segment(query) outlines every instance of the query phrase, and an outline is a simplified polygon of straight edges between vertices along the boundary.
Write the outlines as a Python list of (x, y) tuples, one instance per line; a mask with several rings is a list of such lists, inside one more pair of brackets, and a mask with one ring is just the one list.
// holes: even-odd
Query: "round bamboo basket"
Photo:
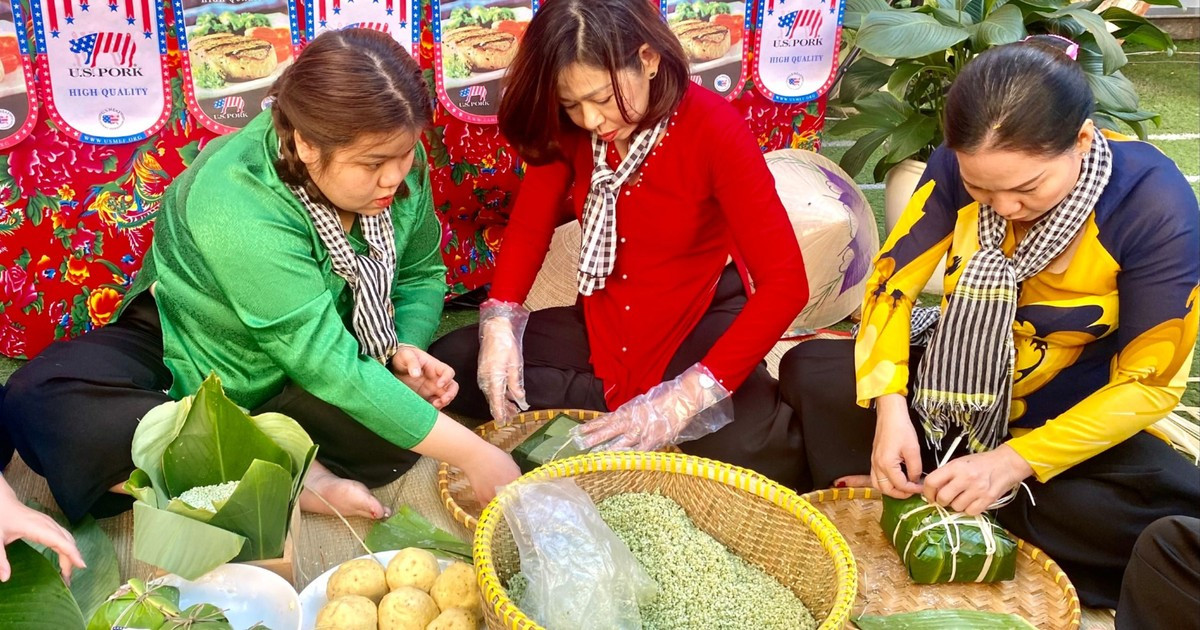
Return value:
[(829, 519), (845, 537), (854, 555), (858, 569), (858, 597), (853, 614), (883, 615), (931, 609), (969, 609), (1017, 614), (1039, 628), (1047, 630), (1075, 630), (1080, 627), (1081, 607), (1075, 589), (1061, 568), (1041, 550), (1018, 538), (1017, 570), (1014, 580), (987, 584), (961, 583), (922, 585), (912, 583), (902, 562), (880, 527), (882, 505), (880, 494), (871, 488), (847, 488), (816, 491), (802, 496)]
[[(856, 564), (845, 541), (828, 519), (794, 492), (754, 472), (711, 460), (676, 453), (606, 452), (573, 457), (545, 465), (522, 477), (515, 484), (569, 477), (596, 502), (616, 494), (635, 492), (657, 492), (679, 503), (698, 527), (741, 557), (759, 567), (795, 593), (825, 630), (844, 627), (857, 591)], [(540, 626), (521, 612), (508, 596), (504, 584), (520, 569), (517, 548), (503, 514), (515, 493), (506, 488), (485, 508), (476, 528), (473, 553), (479, 584), (484, 596), (484, 619), (491, 630), (541, 630)]]

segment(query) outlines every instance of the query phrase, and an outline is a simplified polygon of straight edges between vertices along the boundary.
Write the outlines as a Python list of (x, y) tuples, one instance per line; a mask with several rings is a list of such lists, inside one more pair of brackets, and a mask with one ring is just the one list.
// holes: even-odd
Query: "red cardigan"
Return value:
[[(692, 84), (672, 118), (665, 136), (643, 165), (639, 180), (619, 192), (617, 225), (618, 247), (615, 268), (603, 289), (582, 300), (594, 369), (604, 384), (610, 410), (661, 382), (669, 361), (709, 307), (718, 280), (731, 254), (745, 263), (755, 289), (743, 310), (702, 361), (726, 388), (734, 391), (768, 352), (807, 302), (808, 287), (800, 250), (762, 154), (739, 112), (717, 95)], [(588, 136), (574, 132), (562, 142), (568, 161), (528, 169), (506, 230), (491, 290), (493, 299), (523, 303), (547, 252), (554, 229), (572, 218), (581, 218), (592, 171), (592, 152)], [(615, 150), (610, 150), (609, 163), (614, 169), (619, 162)]]

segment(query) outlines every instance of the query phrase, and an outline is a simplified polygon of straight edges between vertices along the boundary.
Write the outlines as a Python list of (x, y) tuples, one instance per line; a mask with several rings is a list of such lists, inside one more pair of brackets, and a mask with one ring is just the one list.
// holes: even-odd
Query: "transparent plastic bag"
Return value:
[(515, 496), (505, 509), (505, 518), (513, 533), (527, 586), (516, 604), (524, 613), (544, 627), (556, 630), (637, 630), (642, 628), (639, 606), (652, 602), (658, 593), (658, 586), (643, 569), (627, 547), (603, 521), (590, 497), (569, 478), (550, 481), (516, 484), (509, 489)]

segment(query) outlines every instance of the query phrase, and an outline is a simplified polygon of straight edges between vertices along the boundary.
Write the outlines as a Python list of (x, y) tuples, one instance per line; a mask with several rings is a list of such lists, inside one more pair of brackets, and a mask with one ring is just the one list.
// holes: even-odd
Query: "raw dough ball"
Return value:
[(428, 593), (440, 572), (438, 560), (432, 553), (424, 549), (414, 548), (407, 548), (402, 550), (389, 562), (386, 572), (387, 586), (393, 590), (403, 586), (412, 586)]
[(355, 595), (348, 595), (331, 600), (322, 607), (317, 616), (314, 630), (377, 630), (377, 612), (375, 604), (368, 598)]
[(328, 582), (326, 592), (327, 598), (331, 600), (344, 595), (358, 595), (368, 598), (377, 604), (389, 592), (384, 568), (377, 560), (369, 558), (364, 558), (345, 562), (333, 573)]
[(462, 608), (478, 615), (482, 614), (481, 598), (477, 584), (474, 570), (472, 566), (461, 562), (454, 562), (442, 572), (435, 581), (431, 589), (430, 594), (440, 609)]
[(384, 597), (379, 608), (378, 630), (422, 630), (439, 615), (439, 609), (432, 598), (423, 591), (414, 587), (402, 586)]

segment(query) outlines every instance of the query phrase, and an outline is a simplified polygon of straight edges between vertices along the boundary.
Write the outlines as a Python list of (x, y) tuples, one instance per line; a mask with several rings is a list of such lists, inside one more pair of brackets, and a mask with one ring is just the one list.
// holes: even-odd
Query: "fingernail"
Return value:
[(847, 486), (846, 482), (842, 481), (838, 481), (835, 483), (835, 487), (839, 488), (843, 488)]

